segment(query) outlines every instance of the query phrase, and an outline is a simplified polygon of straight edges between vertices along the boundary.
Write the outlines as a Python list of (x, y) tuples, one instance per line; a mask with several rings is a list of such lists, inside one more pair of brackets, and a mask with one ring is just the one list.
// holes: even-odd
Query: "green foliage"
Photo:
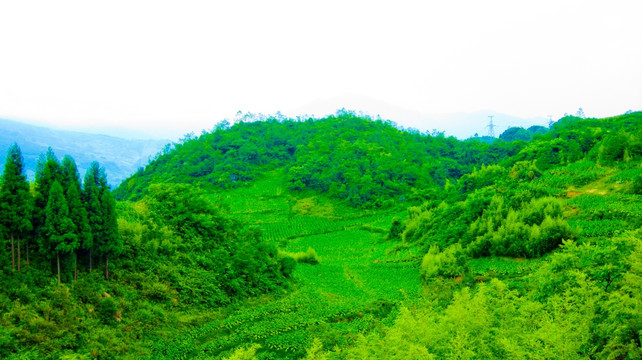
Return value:
[(76, 227), (69, 217), (69, 211), (62, 187), (56, 180), (52, 186), (49, 194), (47, 206), (45, 212), (46, 217), (44, 229), (45, 234), (50, 243), (52, 250), (58, 253), (69, 253), (77, 248), (77, 242)]
[(467, 269), (466, 256), (460, 244), (455, 244), (440, 253), (438, 246), (433, 245), (423, 258), (420, 270), (421, 275), (425, 282), (436, 276), (451, 277), (463, 276)]
[(501, 134), (500, 134), (499, 138), (505, 141), (529, 141), (534, 135), (529, 131), (520, 127), (512, 127), (509, 128)]
[(104, 324), (112, 324), (115, 322), (116, 310), (117, 310), (116, 305), (111, 297), (105, 297), (99, 301), (98, 305), (96, 310), (99, 318)]
[(41, 155), (38, 161), (35, 176), (35, 198), (34, 225), (39, 241), (42, 241), (42, 226), (44, 226), (45, 220), (45, 209), (48, 202), (49, 193), (54, 182), (62, 180), (62, 169), (60, 164), (50, 147), (45, 155)]
[(92, 234), (88, 219), (87, 211), (82, 203), (80, 195), (79, 188), (72, 183), (68, 188), (66, 194), (66, 198), (68, 203), (69, 213), (69, 218), (75, 226), (78, 244), (77, 249), (85, 245), (91, 243)]
[(492, 165), (488, 166), (482, 165), (481, 169), (473, 171), (472, 173), (462, 176), (457, 183), (457, 187), (461, 193), (466, 193), (492, 185), (504, 178), (507, 173), (504, 167), (496, 165)]
[(410, 218), (407, 223), (406, 228), (403, 234), (403, 239), (407, 242), (417, 244), (427, 249), (431, 245), (436, 245), (445, 248), (455, 243), (462, 238), (468, 229), (467, 225), (463, 220), (466, 216), (466, 209), (464, 204), (460, 203), (450, 204), (443, 202), (434, 208), (425, 211), (415, 218)]
[(299, 252), (293, 253), (291, 252), (279, 251), (279, 258), (286, 258), (288, 257), (294, 260), (298, 263), (305, 263), (313, 265), (318, 265), (321, 261), (316, 252), (312, 247), (308, 247), (307, 251), (303, 252)]
[[(125, 233), (126, 238), (132, 236), (140, 238), (134, 243), (140, 249), (127, 252), (134, 258), (152, 244), (156, 244), (158, 254), (173, 257), (185, 264), (195, 264), (191, 271), (173, 271), (170, 275), (179, 290), (194, 292), (197, 300), (214, 305), (226, 303), (232, 299), (268, 293), (286, 285), (286, 273), (291, 270), (278, 259), (276, 247), (261, 240), (256, 231), (242, 229), (241, 224), (222, 215), (216, 205), (197, 188), (186, 184), (161, 184), (150, 187), (149, 193), (140, 203), (145, 212), (142, 222), (145, 226), (132, 229), (134, 234)], [(302, 258), (312, 262), (313, 251), (307, 253)], [(187, 254), (194, 254), (190, 258)]]
[(234, 351), (234, 353), (230, 356), (225, 358), (225, 360), (253, 360), (257, 359), (256, 356), (256, 352), (261, 346), (257, 344), (254, 344), (248, 347), (241, 347)]
[[(106, 178), (103, 170), (97, 162), (92, 162), (84, 177), (83, 186), (82, 199), (86, 209), (89, 224), (92, 235), (84, 238), (83, 248), (91, 250), (96, 245), (101, 243), (103, 234), (105, 230), (103, 215), (103, 209), (101, 203), (101, 194), (106, 186)], [(91, 252), (89, 256), (91, 257)]]
[(632, 191), (633, 193), (638, 195), (642, 195), (642, 174), (639, 174), (639, 175), (633, 178), (632, 185)]
[(100, 201), (102, 209), (102, 217), (104, 229), (99, 240), (101, 240), (98, 247), (99, 253), (102, 253), (106, 257), (112, 255), (117, 255), (122, 252), (123, 244), (122, 239), (118, 231), (118, 226), (115, 201), (110, 191), (106, 188), (102, 190)]
[[(18, 241), (17, 245), (20, 246), (19, 240), (26, 237), (32, 229), (31, 215), (33, 210), (32, 198), (29, 189), (29, 185), (24, 174), (24, 161), (20, 149), (16, 143), (9, 148), (0, 185), (0, 234), (4, 239), (11, 238), (12, 269), (15, 268), (15, 262), (14, 237)], [(2, 248), (6, 249), (8, 244), (3, 244)]]
[(453, 138), (426, 135), (397, 129), (393, 123), (358, 116), (353, 112), (344, 110), (324, 119), (310, 119), (303, 121), (268, 119), (264, 121), (240, 122), (231, 127), (220, 127), (199, 137), (190, 138), (159, 156), (145, 168), (123, 182), (115, 192), (118, 199), (140, 199), (153, 183), (178, 182), (193, 183), (220, 188), (232, 188), (244, 185), (266, 171), (283, 167), (287, 169), (285, 186), (294, 191), (314, 190), (344, 200), (353, 207), (366, 208), (390, 207), (399, 202), (413, 200), (416, 194), (471, 171), (474, 165), (496, 163), (502, 156), (515, 154), (521, 146), (507, 143), (487, 144), (476, 142), (460, 142)]
[(400, 219), (396, 217), (392, 220), (392, 222), (390, 228), (386, 237), (387, 240), (401, 240), (403, 231), (404, 230), (404, 226)]
[[(43, 242), (44, 253), (21, 272), (8, 272), (5, 255), (0, 273), (0, 358), (133, 358), (162, 359), (249, 358), (265, 359), (416, 358), (640, 358), (642, 278), (641, 207), (635, 182), (639, 174), (639, 112), (610, 119), (565, 119), (527, 143), (521, 141), (463, 145), (452, 139), (396, 130), (390, 123), (362, 119), (348, 112), (320, 121), (293, 122), (284, 120), (226, 126), (185, 141), (130, 179), (123, 193), (142, 200), (116, 204), (110, 198), (105, 176), (96, 163), (79, 187), (73, 160), (65, 158), (58, 166), (52, 152), (42, 159), (34, 191), (41, 203), (66, 204), (81, 246), (83, 207), (95, 217), (90, 232), (104, 236), (77, 252), (81, 260), (92, 247), (97, 255), (109, 255), (113, 276), (106, 282), (98, 272), (79, 271), (78, 280), (59, 286), (48, 275), (53, 242)], [(37, 207), (34, 223), (44, 241), (50, 241), (45, 231), (46, 211)], [(117, 223), (121, 241), (104, 234)], [(68, 271), (72, 258), (62, 256), (61, 268)], [(317, 251), (324, 259), (314, 267), (295, 263), (318, 261)], [(620, 139), (625, 144), (620, 150), (613, 139)], [(389, 162), (398, 162), (395, 174)]]
[(517, 179), (521, 181), (531, 181), (535, 179), (541, 177), (542, 173), (535, 164), (535, 161), (517, 161), (512, 167), (509, 174), (510, 178)]

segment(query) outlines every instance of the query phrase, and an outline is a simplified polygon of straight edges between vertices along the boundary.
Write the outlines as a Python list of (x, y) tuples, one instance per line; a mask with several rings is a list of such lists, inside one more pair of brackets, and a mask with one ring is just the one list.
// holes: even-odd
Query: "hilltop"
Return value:
[(157, 182), (187, 182), (214, 189), (227, 189), (242, 186), (260, 177), (262, 173), (279, 168), (285, 169), (286, 176), (284, 186), (294, 190), (316, 190), (346, 201), (357, 207), (373, 207), (390, 206), (392, 202), (416, 199), (427, 189), (442, 186), (481, 165), (494, 164), (506, 157), (516, 154), (526, 143), (512, 142), (493, 142), (489, 144), (479, 141), (462, 142), (452, 137), (445, 137), (441, 134), (432, 136), (413, 131), (400, 130), (391, 122), (361, 117), (350, 111), (342, 111), (323, 119), (291, 120), (270, 119), (263, 121), (219, 125), (214, 131), (190, 138), (161, 154), (142, 169), (123, 182), (115, 192), (118, 199), (137, 199), (144, 195), (149, 184)]

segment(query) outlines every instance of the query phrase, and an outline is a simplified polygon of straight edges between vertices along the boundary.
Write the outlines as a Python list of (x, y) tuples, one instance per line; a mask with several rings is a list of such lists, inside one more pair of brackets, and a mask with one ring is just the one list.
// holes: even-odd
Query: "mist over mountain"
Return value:
[[(117, 186), (124, 179), (136, 171), (139, 167), (143, 166), (169, 142), (169, 140), (147, 140), (125, 139), (111, 136), (72, 131), (58, 130), (4, 119), (0, 119), (0, 153), (5, 154), (10, 145), (16, 142), (20, 147), (25, 160), (26, 172), (30, 180), (34, 178), (36, 164), (40, 155), (46, 152), (48, 147), (51, 147), (58, 158), (62, 159), (66, 154), (74, 158), (82, 177), (92, 161), (98, 161), (105, 169), (110, 185)], [(0, 166), (4, 166), (5, 158), (3, 155), (0, 159)]]

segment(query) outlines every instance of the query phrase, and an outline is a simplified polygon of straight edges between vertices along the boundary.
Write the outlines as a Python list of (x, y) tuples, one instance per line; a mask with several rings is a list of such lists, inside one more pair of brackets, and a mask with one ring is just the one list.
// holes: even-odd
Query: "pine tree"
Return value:
[(44, 235), (48, 238), (56, 257), (57, 266), (58, 282), (60, 285), (60, 254), (72, 253), (76, 249), (78, 240), (75, 227), (72, 221), (69, 217), (69, 211), (67, 202), (64, 195), (63, 190), (59, 182), (55, 181), (51, 187), (48, 202), (45, 211), (45, 216)]
[(32, 203), (32, 198), (29, 189), (29, 184), (23, 172), (24, 164), (20, 149), (17, 144), (13, 144), (8, 151), (6, 162), (2, 179), (2, 186), (0, 190), (0, 227), (4, 228), (6, 233), (10, 238), (11, 246), (12, 270), (16, 269), (14, 241), (17, 239), (17, 268), (20, 272), (20, 247), (20, 240), (32, 230), (31, 213), (33, 208)]

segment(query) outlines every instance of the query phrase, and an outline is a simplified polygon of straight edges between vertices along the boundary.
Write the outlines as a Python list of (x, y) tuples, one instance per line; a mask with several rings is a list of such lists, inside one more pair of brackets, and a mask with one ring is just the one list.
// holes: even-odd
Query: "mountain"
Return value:
[(26, 172), (30, 180), (34, 178), (36, 164), (40, 155), (46, 152), (49, 146), (60, 160), (65, 155), (73, 156), (82, 177), (92, 161), (97, 161), (104, 167), (111, 185), (116, 186), (124, 179), (136, 171), (139, 167), (143, 166), (169, 142), (169, 140), (132, 140), (103, 135), (80, 132), (57, 130), (8, 120), (0, 118), (0, 155), (0, 167), (4, 166), (6, 152), (11, 144), (16, 143), (20, 146), (25, 162)]

